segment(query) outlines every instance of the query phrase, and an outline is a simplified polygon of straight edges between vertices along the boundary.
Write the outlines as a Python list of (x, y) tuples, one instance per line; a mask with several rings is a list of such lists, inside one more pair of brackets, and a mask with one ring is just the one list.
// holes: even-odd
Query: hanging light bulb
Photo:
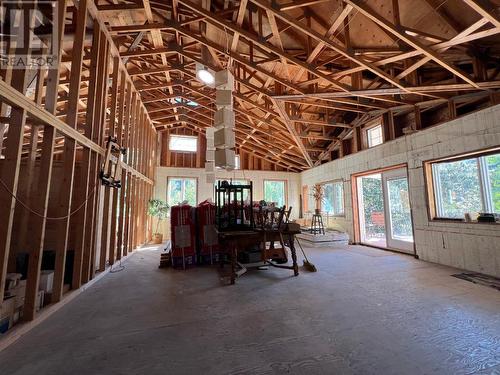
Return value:
[(196, 75), (199, 80), (204, 83), (208, 85), (213, 85), (215, 81), (215, 77), (213, 73), (206, 67), (200, 64), (196, 64)]

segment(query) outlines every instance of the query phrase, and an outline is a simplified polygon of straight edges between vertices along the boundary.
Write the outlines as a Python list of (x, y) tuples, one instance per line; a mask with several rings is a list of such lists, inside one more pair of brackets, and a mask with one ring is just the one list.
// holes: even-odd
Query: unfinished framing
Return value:
[[(23, 254), (28, 255), (27, 282), (23, 316), (26, 321), (36, 317), (37, 305), (36, 300), (44, 251), (54, 251), (54, 281), (51, 302), (59, 302), (67, 289), (77, 289), (149, 239), (151, 234), (151, 222), (146, 215), (146, 204), (153, 191), (154, 164), (156, 149), (156, 133), (149, 116), (122, 61), (111, 37), (93, 1), (81, 0), (77, 3), (59, 1), (57, 33), (60, 62), (57, 68), (21, 69), (3, 68), (0, 92), (2, 115), (2, 143), (0, 165), (0, 205), (4, 208), (0, 217), (0, 301), (3, 301), (5, 280), (7, 272), (16, 272), (16, 260)], [(113, 135), (127, 151), (123, 164), (121, 189), (113, 189), (101, 185), (98, 176), (105, 153), (106, 138)], [(27, 45), (23, 50), (10, 46), (17, 56), (30, 54), (34, 49)]]

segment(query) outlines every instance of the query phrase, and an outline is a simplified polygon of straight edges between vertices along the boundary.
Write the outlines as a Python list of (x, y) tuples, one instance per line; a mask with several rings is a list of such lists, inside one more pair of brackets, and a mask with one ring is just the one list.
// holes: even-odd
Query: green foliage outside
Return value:
[(155, 234), (158, 233), (159, 226), (161, 221), (165, 219), (167, 217), (169, 210), (169, 206), (165, 201), (158, 199), (150, 199), (148, 203), (148, 209), (147, 211), (150, 216), (155, 217), (158, 219), (157, 224), (155, 232)]
[(172, 178), (169, 179), (168, 190), (167, 198), (170, 205), (175, 205), (180, 203), (184, 201), (187, 201), (189, 205), (194, 206), (196, 205), (196, 179), (192, 178)]
[(437, 164), (433, 166), (436, 177), (438, 188), (436, 193), (439, 195), (442, 207), (441, 212), (438, 212), (439, 216), (451, 218), (463, 218), (466, 212), (472, 213), (482, 211), (482, 203), (480, 187), (478, 162), (476, 158)]
[(275, 202), (277, 207), (281, 207), (285, 205), (285, 181), (264, 181), (264, 200), (269, 203), (270, 202)]
[(493, 207), (496, 213), (500, 213), (500, 154), (497, 154), (486, 157), (487, 164), (491, 187), (491, 191)]
[(367, 237), (376, 237), (380, 238), (385, 236), (385, 226), (378, 223), (374, 223), (373, 217), (373, 213), (380, 213), (383, 217), (384, 213), (384, 209), (382, 185), (382, 178), (362, 177), (362, 188), (363, 204), (366, 233)]
[(413, 237), (412, 228), (411, 215), (408, 191), (408, 182), (406, 178), (399, 178), (397, 179), (388, 180), (389, 209), (391, 218), (392, 234), (393, 238), (405, 239)]
[[(406, 178), (387, 179), (388, 203), (391, 222), (391, 230), (393, 238), (398, 238), (404, 240), (413, 237), (412, 230), (411, 212), (410, 210), (408, 182)], [(377, 178), (369, 177), (362, 177), (362, 184), (363, 204), (366, 233), (368, 238), (385, 238), (385, 216), (382, 180), (381, 176)]]
[(324, 197), (322, 203), (322, 210), (330, 214), (337, 215), (341, 215), (344, 213), (343, 192), (343, 182), (335, 182), (333, 183), (327, 183), (323, 184), (324, 192)]

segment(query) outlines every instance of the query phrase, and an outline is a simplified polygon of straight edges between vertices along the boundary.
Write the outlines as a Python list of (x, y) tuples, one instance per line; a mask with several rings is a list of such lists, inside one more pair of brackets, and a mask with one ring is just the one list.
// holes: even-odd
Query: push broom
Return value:
[(308, 259), (303, 248), (302, 247), (297, 237), (296, 239), (295, 239), (299, 246), (305, 259), (303, 261), (303, 265), (306, 270), (310, 272), (317, 272), (317, 269), (314, 264), (311, 263)]

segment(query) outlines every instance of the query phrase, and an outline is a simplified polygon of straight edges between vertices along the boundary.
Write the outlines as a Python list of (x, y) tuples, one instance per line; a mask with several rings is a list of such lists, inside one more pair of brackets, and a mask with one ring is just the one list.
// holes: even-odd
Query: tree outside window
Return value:
[(194, 206), (197, 204), (197, 182), (196, 178), (181, 178), (173, 177), (168, 179), (167, 194), (167, 201), (170, 206), (176, 205), (182, 202), (187, 201), (189, 205)]
[(271, 202), (275, 202), (277, 207), (281, 207), (286, 205), (286, 181), (282, 180), (264, 180), (264, 200), (269, 203)]
[(327, 213), (333, 215), (340, 216), (344, 215), (344, 204), (343, 189), (343, 185), (342, 181), (335, 181), (323, 184), (324, 194), (322, 205), (322, 210)]
[(443, 218), (452, 218), (463, 219), (465, 213), (472, 213), (483, 212), (500, 213), (500, 154), (490, 155), (470, 158), (462, 160), (441, 162), (432, 164), (432, 169), (437, 216)]

